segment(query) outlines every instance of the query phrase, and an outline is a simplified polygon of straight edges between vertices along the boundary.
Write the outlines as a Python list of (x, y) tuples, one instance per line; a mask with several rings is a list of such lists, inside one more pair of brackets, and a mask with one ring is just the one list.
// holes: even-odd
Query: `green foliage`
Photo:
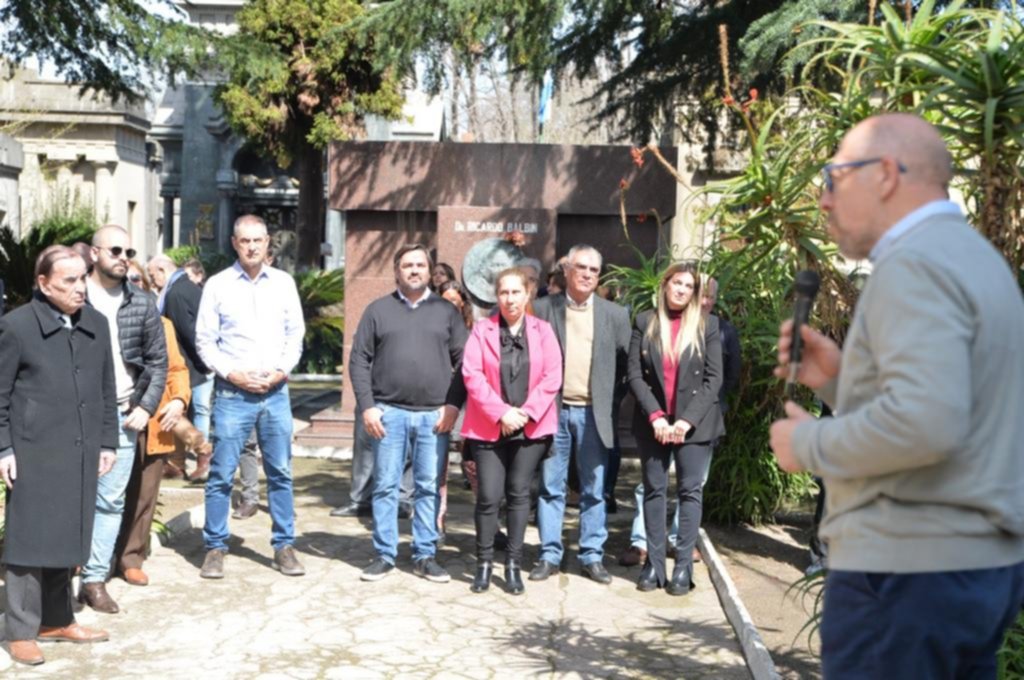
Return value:
[[(761, 86), (771, 83), (781, 85), (796, 78), (801, 69), (814, 54), (814, 50), (806, 44), (809, 39), (822, 33), (823, 29), (811, 22), (824, 19), (843, 22), (863, 21), (867, 16), (868, 3), (863, 0), (788, 0), (776, 10), (752, 22), (737, 43), (742, 56), (740, 62), (740, 73), (754, 75), (750, 83)], [(800, 48), (796, 47), (798, 41), (802, 44)]]
[(1007, 632), (997, 656), (997, 677), (1001, 680), (1018, 680), (1024, 677), (1024, 613), (1021, 613)]
[(237, 13), (239, 33), (227, 41), (220, 58), (228, 79), (216, 93), (231, 126), (286, 168), (293, 161), (297, 146), (310, 145), (322, 150), (329, 141), (352, 139), (361, 129), (362, 117), (371, 113), (395, 119), (401, 112), (403, 96), (399, 79), (375, 66), (375, 37), (355, 32), (352, 23), (366, 11), (357, 0), (253, 0)]
[(233, 258), (223, 253), (204, 250), (198, 246), (187, 245), (165, 250), (163, 254), (169, 257), (179, 267), (183, 266), (186, 262), (192, 259), (198, 259), (202, 264), (208, 278), (233, 264)]
[[(792, 597), (799, 600), (804, 610), (808, 614), (808, 619), (797, 634), (797, 639), (806, 632), (806, 644), (809, 649), (815, 649), (814, 640), (819, 630), (824, 600), (824, 588), (828, 570), (822, 569), (802, 577), (788, 587), (784, 597)], [(795, 638), (792, 644), (796, 644), (797, 640)]]
[(92, 234), (99, 226), (91, 207), (79, 201), (77, 194), (70, 191), (58, 191), (40, 219), (35, 223), (18, 240), (10, 226), (0, 227), (0, 270), (4, 276), (9, 306), (13, 308), (30, 300), (35, 283), (34, 268), (37, 257), (46, 248), (54, 244), (70, 245), (78, 241), (91, 242)]
[[(693, 124), (716, 130), (717, 122), (711, 113), (718, 99), (713, 93), (723, 80), (719, 30), (724, 27), (727, 34), (727, 49), (730, 61), (736, 61), (738, 41), (752, 23), (783, 6), (785, 0), (700, 0), (690, 3), (634, 2), (630, 0), (575, 0), (568, 14), (574, 18), (569, 28), (554, 44), (558, 67), (581, 78), (602, 78), (601, 64), (612, 64), (614, 71), (610, 77), (604, 78), (594, 97), (604, 104), (597, 114), (598, 119), (625, 119), (627, 133), (635, 139), (647, 140), (657, 133), (668, 112), (674, 118), (681, 102), (695, 105), (696, 111), (685, 113)], [(772, 73), (762, 79), (755, 72), (726, 77), (732, 87), (744, 89), (763, 80), (773, 81)]]
[(165, 77), (172, 86), (179, 75), (196, 75), (206, 62), (207, 47), (215, 40), (206, 30), (183, 22), (184, 13), (170, 0), (143, 2), (132, 0), (8, 0), (0, 4), (0, 26), (4, 27), (0, 42), (0, 54), (14, 64), (36, 58), (55, 67), (67, 81), (79, 86), (83, 93), (88, 90), (103, 92), (116, 101), (120, 99), (139, 100)]
[[(804, 269), (817, 270), (823, 282), (815, 312), (815, 325), (840, 339), (856, 296), (856, 289), (835, 266), (835, 252), (821, 224), (814, 182), (831, 137), (805, 115), (770, 101), (758, 101), (743, 107), (734, 105), (729, 109), (746, 127), (751, 160), (737, 177), (708, 185), (704, 191), (719, 199), (703, 218), (719, 225), (718, 239), (711, 250), (709, 272), (718, 278), (721, 290), (719, 305), (737, 328), (742, 345), (744, 371), (726, 419), (727, 434), (716, 451), (705, 496), (708, 517), (721, 522), (769, 522), (784, 501), (801, 498), (810, 490), (809, 476), (784, 474), (777, 466), (769, 446), (769, 426), (782, 415), (783, 385), (774, 376), (779, 320), (791, 316), (791, 286), (797, 272)], [(801, 394), (805, 407), (814, 408), (807, 393)]]
[(427, 3), (416, 0), (386, 0), (376, 4), (358, 23), (363, 34), (377, 36), (380, 62), (403, 73), (422, 72), (425, 86), (432, 92), (440, 92), (450, 74), (452, 59), (461, 67), (468, 67), (478, 60), (501, 58), (512, 67), (525, 71), (535, 82), (539, 82), (554, 60), (550, 45), (570, 3), (566, 0), (442, 0)]
[(966, 8), (966, 1), (953, 2), (940, 12), (933, 0), (924, 0), (910, 23), (886, 3), (879, 6), (883, 17), (878, 26), (820, 23), (827, 33), (813, 41), (820, 54), (808, 64), (808, 73), (842, 75), (848, 100), (870, 102), (874, 110), (913, 111), (921, 114), (939, 127), (962, 174), (967, 205), (979, 229), (1016, 268), (1024, 265), (1024, 57), (1024, 26), (1018, 13)]
[(306, 325), (303, 356), (300, 363), (302, 371), (308, 373), (337, 373), (342, 360), (344, 337), (344, 319), (342, 315), (342, 304), (344, 300), (344, 268), (329, 271), (310, 271), (294, 275)]
[(636, 267), (616, 265), (608, 265), (606, 274), (603, 279), (603, 284), (611, 287), (618, 292), (617, 302), (627, 307), (634, 319), (641, 312), (655, 307), (657, 292), (662, 274), (667, 265), (671, 263), (671, 258), (661, 249), (649, 257), (632, 243), (627, 232), (625, 242), (632, 250), (639, 263)]
[(170, 258), (178, 267), (183, 266), (188, 260), (200, 257), (200, 247), (191, 245), (186, 245), (165, 250), (163, 254)]
[(247, 139), (256, 151), (275, 160), (282, 168), (295, 164), (299, 190), (296, 224), (296, 265), (299, 270), (316, 267), (319, 263), (324, 211), (324, 150), (329, 142), (353, 139), (362, 132), (364, 116), (372, 113), (392, 120), (400, 116), (404, 100), (402, 84), (394, 70), (379, 66), (377, 35), (356, 30), (356, 21), (367, 11), (359, 0), (252, 0), (237, 13), (239, 33), (227, 39), (217, 58), (227, 80), (217, 88), (215, 95), (233, 129)]

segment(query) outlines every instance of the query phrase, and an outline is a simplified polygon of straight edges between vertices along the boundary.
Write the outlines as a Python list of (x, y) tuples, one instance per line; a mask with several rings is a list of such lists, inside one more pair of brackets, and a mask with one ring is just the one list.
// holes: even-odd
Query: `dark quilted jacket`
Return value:
[(125, 282), (123, 286), (124, 296), (122, 304), (118, 311), (119, 342), (123, 358), (130, 371), (135, 377), (135, 387), (129, 403), (130, 407), (140, 406), (151, 415), (155, 414), (165, 388), (167, 372), (167, 358), (166, 343), (162, 324), (154, 299), (144, 291)]

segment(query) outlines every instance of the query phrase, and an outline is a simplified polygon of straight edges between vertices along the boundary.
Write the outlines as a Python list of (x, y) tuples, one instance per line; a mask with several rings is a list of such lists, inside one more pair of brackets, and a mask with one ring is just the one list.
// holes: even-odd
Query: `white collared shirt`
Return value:
[(869, 254), (869, 260), (873, 263), (877, 262), (878, 258), (892, 245), (907, 233), (926, 219), (934, 216), (947, 214), (956, 215), (962, 215), (962, 209), (955, 203), (945, 199), (932, 201), (910, 212), (887, 230), (872, 248)]
[(287, 376), (300, 360), (305, 327), (299, 296), (292, 276), (284, 271), (264, 265), (255, 279), (251, 279), (236, 260), (234, 265), (210, 278), (203, 291), (196, 323), (196, 345), (203, 362), (223, 378), (233, 371), (271, 372), (279, 369)]
[(410, 301), (402, 292), (398, 287), (397, 292), (399, 297), (409, 308), (414, 310), (430, 296), (431, 292), (429, 288), (425, 289), (423, 295), (415, 302)]

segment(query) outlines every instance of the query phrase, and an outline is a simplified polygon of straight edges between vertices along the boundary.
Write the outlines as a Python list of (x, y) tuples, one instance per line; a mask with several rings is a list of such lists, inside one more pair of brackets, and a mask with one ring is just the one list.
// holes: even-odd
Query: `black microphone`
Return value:
[(815, 271), (805, 270), (797, 274), (794, 285), (795, 296), (793, 318), (792, 338), (790, 350), (789, 365), (789, 375), (786, 382), (785, 395), (787, 399), (791, 397), (796, 380), (802, 355), (802, 338), (800, 333), (801, 327), (808, 322), (813, 303), (820, 286), (820, 277)]

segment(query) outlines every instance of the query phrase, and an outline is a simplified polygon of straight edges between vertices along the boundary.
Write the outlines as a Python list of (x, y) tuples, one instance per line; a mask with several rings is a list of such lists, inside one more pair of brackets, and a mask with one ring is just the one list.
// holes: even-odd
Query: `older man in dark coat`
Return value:
[(71, 598), (71, 569), (89, 558), (98, 478), (112, 467), (118, 439), (115, 386), (108, 324), (99, 312), (84, 306), (86, 265), (72, 249), (55, 245), (42, 252), (36, 264), (37, 291), (31, 302), (0, 318), (0, 474), (7, 489), (5, 546), (7, 611), (2, 629), (13, 661), (34, 665), (44, 660), (35, 640), (93, 642), (107, 639), (106, 632), (88, 629), (75, 623)]

